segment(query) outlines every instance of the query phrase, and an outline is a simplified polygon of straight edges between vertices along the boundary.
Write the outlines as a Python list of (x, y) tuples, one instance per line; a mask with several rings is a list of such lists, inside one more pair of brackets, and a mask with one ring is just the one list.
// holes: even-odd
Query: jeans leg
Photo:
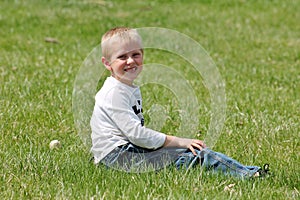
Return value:
[(257, 172), (260, 168), (261, 167), (253, 166), (245, 166), (240, 163), (237, 161), (221, 153), (217, 152), (215, 152), (207, 148), (206, 148), (201, 151), (201, 157), (204, 158), (203, 161), (202, 166), (206, 169), (221, 172), (225, 174), (229, 174), (235, 176), (245, 177), (249, 177), (253, 176), (255, 172)]
[(175, 166), (178, 170), (184, 168), (188, 170), (189, 169), (198, 165), (202, 165), (200, 164), (203, 163), (203, 157), (200, 156), (201, 151), (195, 150), (197, 153), (196, 157), (191, 151), (187, 150), (185, 152), (181, 153), (175, 162)]
[(166, 167), (172, 164), (177, 159), (179, 154), (187, 150), (186, 149), (170, 148), (161, 148), (156, 150), (152, 150), (146, 149), (136, 146), (132, 144), (128, 144), (116, 148), (105, 157), (101, 162), (108, 167), (111, 168), (127, 172), (133, 172), (140, 173), (152, 171), (156, 171)]
[(185, 149), (171, 148), (162, 148), (157, 150), (153, 150), (145, 149), (135, 146), (131, 144), (128, 144), (115, 149), (104, 158), (101, 162), (110, 168), (116, 169), (128, 172), (135, 172), (139, 173), (159, 170), (172, 164), (173, 163), (177, 169), (184, 167), (188, 169), (197, 165), (201, 165), (204, 169), (240, 177), (251, 177), (256, 172), (260, 169), (260, 167), (254, 166), (245, 166), (233, 159), (221, 153), (213, 151), (207, 148), (203, 149), (200, 151), (196, 150), (197, 155), (193, 155), (193, 153)]

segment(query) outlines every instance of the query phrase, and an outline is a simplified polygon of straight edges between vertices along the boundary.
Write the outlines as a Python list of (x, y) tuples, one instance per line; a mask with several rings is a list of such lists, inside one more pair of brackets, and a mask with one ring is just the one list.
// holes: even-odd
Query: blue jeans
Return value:
[(201, 150), (196, 150), (197, 155), (195, 155), (187, 149), (173, 148), (161, 148), (156, 150), (152, 150), (146, 149), (136, 146), (132, 144), (127, 144), (116, 148), (105, 157), (101, 162), (108, 167), (128, 172), (135, 172), (139, 173), (144, 172), (155, 171), (172, 165), (179, 169), (183, 168), (188, 169), (197, 166), (201, 166), (203, 169), (208, 170), (215, 172), (220, 172), (226, 175), (230, 175), (238, 177), (251, 177), (261, 168), (256, 166), (245, 166), (233, 159), (221, 153), (213, 151), (207, 148)]

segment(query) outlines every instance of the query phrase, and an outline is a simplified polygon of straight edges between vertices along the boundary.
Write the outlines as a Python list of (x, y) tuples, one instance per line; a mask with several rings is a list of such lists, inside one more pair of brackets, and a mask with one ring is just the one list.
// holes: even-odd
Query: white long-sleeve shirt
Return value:
[(149, 129), (144, 126), (144, 119), (142, 113), (142, 100), (139, 87), (131, 87), (119, 81), (112, 77), (108, 77), (104, 83), (100, 91), (96, 94), (93, 114), (90, 123), (92, 131), (91, 138), (92, 136), (92, 145), (91, 152), (93, 153), (96, 163), (100, 162), (105, 156), (118, 146), (126, 144), (130, 142), (141, 147), (151, 149), (156, 149), (163, 146), (166, 138), (165, 134)]

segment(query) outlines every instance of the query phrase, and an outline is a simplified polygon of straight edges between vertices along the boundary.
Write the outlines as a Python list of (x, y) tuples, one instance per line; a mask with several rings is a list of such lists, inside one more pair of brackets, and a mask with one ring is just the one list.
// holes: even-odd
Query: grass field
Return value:
[[(0, 199), (300, 199), (300, 160), (299, 155), (300, 109), (300, 1), (289, 1), (275, 0), (271, 1), (239, 0), (168, 1), (156, 0), (150, 2), (144, 1), (115, 1), (85, 0), (81, 1), (35, 0), (20, 1), (1, 0), (0, 5), (0, 126), (1, 136)], [(253, 165), (261, 165), (266, 162), (270, 164), (273, 176), (266, 179), (244, 180), (210, 174), (196, 169), (186, 172), (167, 169), (157, 173), (129, 174), (95, 166), (89, 162), (90, 155), (88, 149), (83, 143), (74, 125), (72, 107), (72, 94), (75, 78), (82, 63), (92, 49), (99, 44), (101, 34), (114, 26), (147, 27), (160, 27), (176, 30), (191, 37), (203, 46), (215, 62), (226, 85), (226, 121), (214, 149), (230, 156), (245, 164)], [(157, 96), (151, 91), (161, 88), (150, 85), (142, 88), (145, 111), (158, 99), (161, 105), (169, 105), (170, 117), (163, 128), (165, 132), (172, 133), (179, 122), (176, 103), (172, 103), (172, 95), (169, 91)], [(145, 62), (164, 63), (184, 72), (186, 79), (194, 80), (198, 77), (185, 69), (186, 61), (166, 52), (151, 50), (147, 50)], [(199, 119), (200, 138), (204, 137), (209, 124), (209, 95), (199, 79), (193, 83), (199, 101), (203, 103), (200, 110), (204, 116)], [(49, 150), (49, 142), (54, 139), (61, 140), (62, 148), (55, 150)], [(49, 37), (57, 40), (48, 42), (44, 40)], [(226, 185), (235, 184), (230, 189), (226, 190)]]

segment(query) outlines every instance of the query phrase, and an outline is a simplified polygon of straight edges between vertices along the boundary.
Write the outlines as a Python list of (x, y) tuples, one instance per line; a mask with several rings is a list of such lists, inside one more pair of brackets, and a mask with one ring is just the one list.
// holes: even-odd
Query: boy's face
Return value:
[(113, 52), (110, 58), (110, 60), (105, 59), (107, 58), (102, 57), (102, 61), (106, 68), (111, 71), (112, 76), (123, 83), (124, 83), (128, 85), (132, 85), (134, 81), (142, 70), (143, 66), (143, 52), (141, 49), (141, 45), (136, 42), (126, 42), (128, 43), (119, 44), (121, 43), (116, 44), (116, 43), (111, 45), (112, 51)]

